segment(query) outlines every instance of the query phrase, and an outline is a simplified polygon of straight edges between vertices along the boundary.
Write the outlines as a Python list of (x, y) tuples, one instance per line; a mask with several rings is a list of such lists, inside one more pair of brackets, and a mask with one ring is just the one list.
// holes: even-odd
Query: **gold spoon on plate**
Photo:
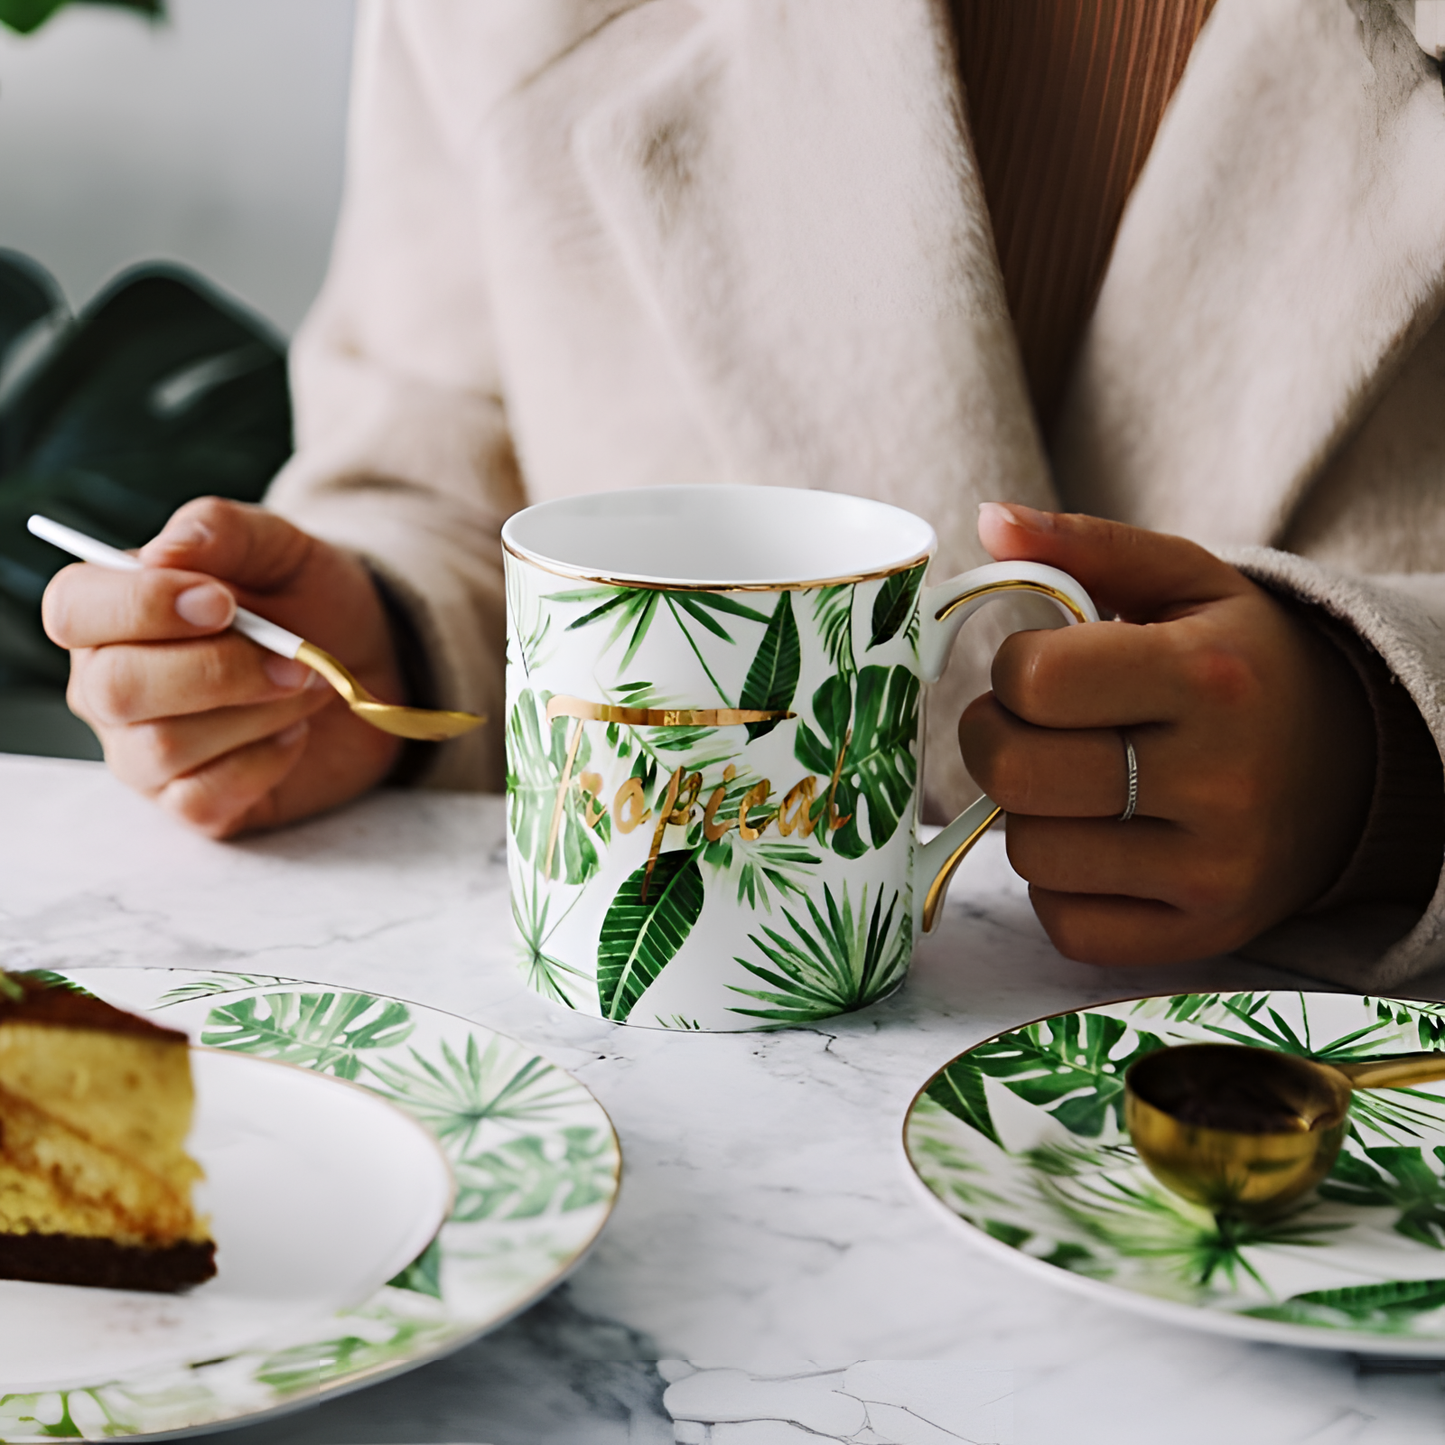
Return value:
[(1326, 1064), (1289, 1054), (1241, 1045), (1202, 1043), (1163, 1048), (1140, 1058), (1126, 1073), (1125, 1120), (1139, 1155), (1156, 1178), (1173, 1192), (1213, 1210), (1247, 1218), (1267, 1218), (1309, 1190), (1331, 1172), (1347, 1131), (1350, 1096), (1355, 1089), (1391, 1088), (1445, 1079), (1445, 1052), (1414, 1053), (1356, 1062)]
[[(282, 656), (302, 662), (325, 678), (360, 718), (382, 731), (406, 739), (439, 742), (465, 734), (487, 721), (483, 716), (457, 711), (423, 709), (385, 703), (375, 698), (337, 659), (315, 645), (253, 613), (238, 607), (231, 627), (258, 644)], [(85, 561), (116, 570), (140, 570), (141, 564), (135, 557), (45, 517), (32, 514), (27, 525), (32, 534)]]

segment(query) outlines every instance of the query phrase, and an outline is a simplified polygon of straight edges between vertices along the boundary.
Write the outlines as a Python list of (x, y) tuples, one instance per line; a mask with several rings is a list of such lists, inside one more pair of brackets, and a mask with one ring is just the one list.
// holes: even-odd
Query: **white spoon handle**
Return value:
[[(114, 570), (134, 571), (142, 569), (142, 565), (133, 555), (110, 546), (49, 518), (36, 514), (28, 518), (28, 531), (81, 560)], [(256, 643), (286, 658), (295, 658), (305, 639), (239, 606), (232, 622), (233, 628)]]

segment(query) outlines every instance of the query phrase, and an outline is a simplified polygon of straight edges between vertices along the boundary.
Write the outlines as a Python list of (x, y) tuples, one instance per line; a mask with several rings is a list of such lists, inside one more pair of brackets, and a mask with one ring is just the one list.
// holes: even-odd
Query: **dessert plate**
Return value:
[(1165, 1190), (1140, 1163), (1122, 1123), (1123, 1073), (1133, 1059), (1160, 1045), (1193, 1042), (1242, 1042), (1330, 1062), (1445, 1047), (1445, 1004), (1326, 993), (1260, 992), (1152, 997), (1057, 1015), (996, 1036), (963, 1053), (934, 1075), (914, 1099), (904, 1126), (904, 1147), (918, 1179), (974, 1242), (1003, 1260), (1104, 1301), (1173, 1322), (1256, 1340), (1397, 1356), (1445, 1356), (1445, 1083), (1355, 1094), (1351, 1108), (1351, 1131), (1333, 1173), (1316, 1191), (1276, 1219), (1255, 1223), (1219, 1219)]
[(605, 1222), (617, 1193), (621, 1153), (606, 1113), (580, 1084), (523, 1046), (462, 1019), (393, 999), (261, 976), (154, 969), (90, 969), (65, 975), (75, 985), (190, 1034), (198, 1108), (189, 1146), (208, 1174), (196, 1203), (212, 1216), (219, 1274), (187, 1295), (152, 1295), (0, 1281), (0, 1439), (10, 1442), (190, 1433), (293, 1408), (419, 1365), (499, 1325), (551, 1288), (583, 1257)]

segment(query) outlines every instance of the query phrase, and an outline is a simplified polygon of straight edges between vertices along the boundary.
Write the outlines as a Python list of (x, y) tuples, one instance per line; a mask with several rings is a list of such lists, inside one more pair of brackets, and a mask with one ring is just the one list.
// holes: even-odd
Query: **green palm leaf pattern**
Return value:
[[(544, 718), (549, 694), (522, 690), (509, 715), (506, 734), (509, 825), (519, 851), (539, 870), (545, 866), (550, 841), (552, 846), (551, 876), (574, 886), (587, 881), (600, 867), (598, 839), (605, 845), (611, 838), (611, 814), (600, 813), (599, 801), (584, 789), (580, 777), (592, 755), (584, 724), (561, 716), (548, 724)], [(567, 777), (555, 842), (551, 843), (553, 821), (564, 773)], [(567, 759), (571, 740), (569, 729), (582, 729), (569, 770)], [(598, 819), (589, 827), (589, 818)]]
[(720, 839), (703, 843), (700, 855), (703, 863), (735, 877), (737, 901), (752, 910), (772, 911), (771, 889), (781, 896), (803, 896), (808, 882), (805, 870), (817, 867), (821, 860), (809, 850), (798, 845), (765, 839), (757, 841), (743, 840), (730, 833)]
[[(625, 1021), (641, 996), (681, 948), (702, 911), (704, 899), (703, 881), (693, 850), (685, 849), (660, 853), (648, 880), (646, 864), (639, 867), (624, 881), (603, 919), (598, 948), (597, 980), (602, 1016), (615, 1021)], [(648, 890), (645, 902), (641, 895), (646, 880)]]
[[(886, 845), (912, 803), (917, 774), (919, 680), (905, 665), (890, 668), (869, 665), (858, 670), (853, 686), (842, 676), (829, 677), (813, 695), (812, 709), (819, 733), (800, 720), (795, 745), (796, 759), (824, 779), (837, 775), (836, 789), (822, 788), (812, 810), (817, 823), (813, 838), (842, 856), (855, 859), (868, 849), (859, 829), (859, 797), (867, 801), (869, 839), (875, 849)], [(836, 832), (828, 827), (829, 792), (833, 792), (834, 816), (849, 818)]]
[(1099, 1138), (1111, 1113), (1119, 1127), (1123, 1128), (1124, 1073), (1135, 1060), (1163, 1046), (1163, 1039), (1140, 1030), (1122, 1051), (1118, 1050), (1130, 1027), (1120, 1019), (1092, 1013), (1066, 1015), (1032, 1024), (990, 1040), (951, 1063), (927, 1090), (932, 1099), (997, 1144), (998, 1137), (989, 1113), (982, 1081), (984, 1075), (995, 1078), (1024, 1100), (1043, 1108), (1074, 1135)]
[(553, 594), (546, 600), (567, 603), (597, 603), (591, 609), (568, 625), (567, 631), (575, 631), (603, 621), (611, 622), (611, 631), (601, 651), (605, 654), (626, 632), (629, 638), (618, 669), (625, 672), (648, 634), (656, 616), (664, 607), (673, 617), (725, 705), (732, 706), (713, 675), (697, 641), (687, 623), (689, 618), (709, 633), (734, 646), (734, 639), (718, 619), (719, 614), (765, 623), (770, 619), (764, 614), (722, 593), (682, 591), (668, 589), (600, 586)]
[(567, 1127), (560, 1131), (560, 1147), (548, 1148), (548, 1141), (536, 1135), (525, 1136), (478, 1155), (461, 1160), (457, 1166), (458, 1196), (453, 1218), (461, 1223), (485, 1219), (532, 1219), (549, 1212), (567, 1212), (583, 1208), (609, 1197), (614, 1177), (615, 1157), (610, 1140), (599, 1130), (588, 1127)]
[(1250, 1317), (1336, 1329), (1367, 1330), (1383, 1333), (1404, 1333), (1409, 1331), (1419, 1315), (1445, 1308), (1445, 1279), (1421, 1279), (1332, 1288), (1300, 1293), (1278, 1304), (1258, 1306), (1242, 1312)]
[(529, 890), (525, 878), (511, 889), (510, 903), (523, 969), (530, 988), (568, 1007), (576, 1007), (568, 988), (591, 986), (591, 980), (584, 972), (547, 951), (551, 935), (583, 895), (579, 893), (557, 921), (548, 928), (552, 897), (543, 891), (534, 874), (533, 885)]
[(408, 1266), (387, 1282), (389, 1286), (441, 1300), (443, 1296), (441, 1282), (441, 1268), (443, 1255), (440, 1237), (432, 1240), (423, 1252)]
[[(1348, 1204), (1389, 1208), (1398, 1211), (1393, 1230), (1405, 1237), (1436, 1249), (1445, 1248), (1445, 1181), (1430, 1167), (1420, 1148), (1394, 1145), (1365, 1148), (1363, 1159), (1351, 1153), (1342, 1153), (1330, 1177), (1318, 1187), (1321, 1197)], [(1432, 1150), (1438, 1160), (1445, 1164), (1445, 1146)]]
[[(792, 594), (784, 590), (779, 595), (775, 609), (761, 640), (746, 678), (738, 706), (745, 709), (786, 711), (791, 707), (801, 668), (801, 643), (792, 608)], [(748, 738), (752, 741), (772, 731), (780, 720), (746, 723)]]
[(899, 631), (910, 623), (915, 611), (926, 564), (921, 564), (906, 571), (892, 574), (885, 579), (875, 598), (871, 618), (870, 650), (890, 641)]
[(552, 616), (537, 599), (533, 602), (530, 616), (525, 615), (527, 592), (522, 570), (508, 557), (504, 568), (508, 618), (507, 649), (508, 661), (519, 664), (528, 677), (544, 659), (543, 652), (552, 624)]
[(89, 990), (65, 975), (52, 970), (42, 968), (16, 971), (26, 977), (54, 987), (59, 987), (84, 996), (93, 997)]
[(853, 624), (852, 611), (856, 588), (854, 584), (839, 584), (819, 589), (814, 599), (814, 621), (834, 671), (845, 678), (851, 678), (857, 670), (853, 647)]
[(804, 898), (812, 927), (784, 908), (783, 915), (796, 937), (790, 938), (766, 926), (761, 937), (750, 934), (750, 941), (764, 954), (770, 967), (739, 957), (736, 961), (770, 988), (762, 990), (729, 986), (733, 991), (767, 1005), (763, 1008), (732, 1006), (732, 1012), (778, 1024), (801, 1023), (862, 1008), (887, 994), (901, 982), (911, 952), (911, 925), (906, 915), (893, 923), (901, 895), (895, 892), (884, 914), (881, 891), (869, 916), (866, 886), (855, 918), (845, 884), (840, 905), (827, 884), (823, 885), (826, 918), (809, 896)]
[(158, 1001), (157, 1007), (169, 1007), (205, 998), (282, 984), (287, 981), (280, 976), (237, 973), (215, 978), (199, 979), (166, 992)]
[(1237, 1289), (1246, 1277), (1263, 1290), (1264, 1282), (1245, 1251), (1264, 1246), (1320, 1247), (1347, 1225), (1309, 1222), (1297, 1213), (1276, 1219), (1256, 1221), (1217, 1216), (1174, 1195), (1155, 1183), (1100, 1175), (1067, 1185), (1044, 1179), (1042, 1187), (1060, 1213), (1076, 1227), (1122, 1257), (1150, 1260), (1184, 1283), (1204, 1288), (1220, 1278)]
[(559, 1102), (570, 1094), (569, 1081), (538, 1056), (527, 1057), (518, 1067), (516, 1049), (495, 1036), (480, 1050), (475, 1035), (470, 1035), (462, 1058), (444, 1040), (439, 1064), (429, 1061), (412, 1048), (407, 1066), (382, 1059), (369, 1061), (367, 1067), (377, 1089), (426, 1125), (450, 1151), (464, 1152), (472, 1147), (483, 1124), (490, 1120), (533, 1124), (553, 1118)]
[(313, 1391), (329, 1380), (379, 1368), (392, 1361), (411, 1356), (426, 1339), (446, 1337), (447, 1325), (411, 1319), (387, 1321), (393, 1329), (384, 1339), (369, 1339), (351, 1335), (279, 1351), (267, 1357), (255, 1374), (255, 1379), (283, 1396), (301, 1391)]
[(1302, 1008), (1302, 1031), (1291, 1026), (1276, 1007), (1268, 1003), (1268, 995), (1249, 993), (1217, 998), (1219, 1004), (1233, 1020), (1237, 1020), (1237, 1027), (1201, 1019), (1207, 1031), (1231, 1041), (1257, 1047), (1261, 1046), (1326, 1062), (1344, 1062), (1372, 1057), (1377, 1050), (1379, 1039), (1393, 1030), (1388, 1021), (1380, 1020), (1362, 1025), (1336, 1038), (1320, 1041), (1312, 1040), (1308, 1010)]
[(1384, 999), (1375, 999), (1374, 1003), (1377, 1019), (1383, 1028), (1415, 1025), (1420, 1050), (1438, 1049), (1445, 1041), (1445, 1005)]
[(211, 1010), (200, 1040), (206, 1046), (252, 1053), (354, 1081), (363, 1070), (366, 1053), (391, 1048), (405, 1041), (413, 1030), (410, 1012), (404, 1004), (363, 994), (343, 992), (278, 992), (242, 999)]

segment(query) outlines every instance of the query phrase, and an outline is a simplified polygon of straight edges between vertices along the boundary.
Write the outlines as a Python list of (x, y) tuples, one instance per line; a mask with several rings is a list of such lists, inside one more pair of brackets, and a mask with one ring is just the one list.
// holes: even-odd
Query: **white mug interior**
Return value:
[(657, 487), (575, 496), (534, 505), (510, 518), (502, 530), (503, 543), (515, 554), (547, 570), (588, 579), (640, 584), (718, 587), (798, 587), (885, 574), (926, 559), (937, 545), (932, 527), (903, 509), (869, 499), (829, 492), (761, 486), (709, 485)]

